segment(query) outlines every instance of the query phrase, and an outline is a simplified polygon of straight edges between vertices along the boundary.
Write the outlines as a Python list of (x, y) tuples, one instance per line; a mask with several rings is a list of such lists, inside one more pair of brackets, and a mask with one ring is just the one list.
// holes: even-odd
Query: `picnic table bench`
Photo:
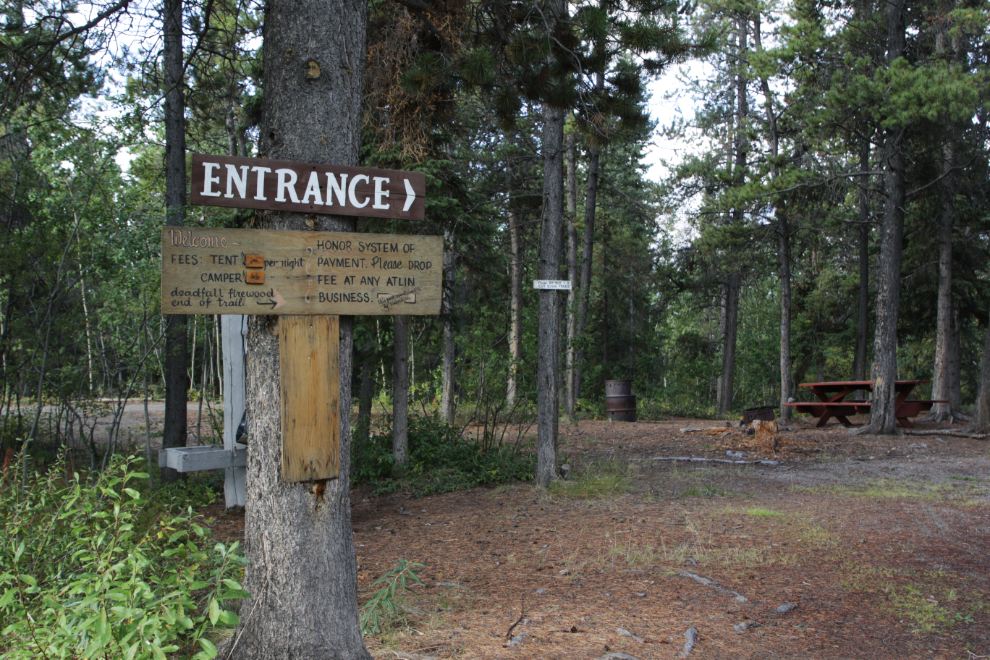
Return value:
[[(872, 391), (873, 381), (834, 381), (836, 382), (802, 383), (799, 387), (808, 387), (818, 398), (819, 402), (796, 402), (782, 404), (800, 412), (808, 413), (819, 418), (816, 427), (821, 429), (833, 417), (846, 426), (854, 426), (847, 416), (855, 414), (870, 414), (872, 401), (857, 399), (845, 400), (846, 396), (857, 391)], [(931, 382), (926, 380), (895, 381), (895, 416), (899, 424), (907, 428), (914, 428), (910, 418), (929, 410), (936, 403), (945, 402), (938, 400), (920, 400), (908, 398), (916, 385)]]

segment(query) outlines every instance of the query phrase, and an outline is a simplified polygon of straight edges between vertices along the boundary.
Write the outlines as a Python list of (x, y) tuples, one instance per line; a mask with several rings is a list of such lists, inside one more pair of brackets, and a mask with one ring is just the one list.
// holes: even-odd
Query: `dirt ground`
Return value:
[[(595, 659), (621, 653), (639, 660), (684, 657), (687, 630), (698, 632), (690, 658), (990, 658), (990, 442), (942, 435), (888, 437), (854, 436), (837, 424), (820, 431), (800, 420), (781, 432), (777, 451), (753, 449), (754, 438), (741, 432), (682, 433), (682, 427), (718, 427), (725, 423), (676, 419), (662, 422), (616, 423), (583, 420), (578, 427), (561, 425), (560, 453), (574, 469), (570, 483), (546, 493), (526, 482), (411, 500), (401, 494), (375, 498), (364, 487), (352, 490), (352, 518), (359, 563), (359, 588), (362, 601), (371, 595), (370, 585), (402, 560), (423, 564), (418, 573), (425, 583), (400, 598), (404, 616), (367, 642), (375, 658)], [(243, 532), (243, 513), (216, 514), (214, 529), (220, 537), (235, 538)], [(665, 457), (729, 458), (727, 452), (778, 464), (738, 464), (652, 460)], [(938, 428), (921, 422), (917, 430)]]

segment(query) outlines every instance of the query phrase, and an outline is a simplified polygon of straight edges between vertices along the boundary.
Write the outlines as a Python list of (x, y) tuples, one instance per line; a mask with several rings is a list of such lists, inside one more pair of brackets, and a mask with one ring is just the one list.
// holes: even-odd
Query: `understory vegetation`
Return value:
[(417, 497), (471, 488), (483, 485), (494, 485), (532, 478), (535, 461), (531, 441), (521, 437), (511, 444), (505, 441), (491, 442), (465, 435), (465, 429), (447, 424), (435, 412), (410, 416), (408, 433), (408, 462), (397, 471), (393, 452), (391, 420), (387, 417), (367, 434), (356, 436), (352, 449), (352, 482), (372, 484), (376, 496), (402, 489)]
[(65, 460), (56, 461), (43, 472), (23, 472), (24, 462), (5, 471), (0, 487), (0, 654), (10, 660), (48, 658), (111, 658), (123, 660), (208, 659), (216, 656), (216, 640), (238, 623), (235, 603), (246, 596), (239, 583), (245, 562), (235, 543), (228, 547), (215, 541), (192, 509), (173, 490), (163, 489), (148, 497), (139, 459), (115, 457), (103, 473), (83, 474), (68, 472)]

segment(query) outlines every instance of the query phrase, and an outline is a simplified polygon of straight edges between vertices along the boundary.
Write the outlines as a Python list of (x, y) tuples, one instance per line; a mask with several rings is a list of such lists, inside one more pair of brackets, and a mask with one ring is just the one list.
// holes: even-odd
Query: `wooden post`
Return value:
[[(236, 432), (246, 408), (245, 398), (246, 390), (246, 349), (247, 317), (243, 315), (221, 315), (223, 367), (224, 428), (223, 435), (225, 450), (234, 452), (236, 441)], [(244, 507), (246, 502), (246, 467), (227, 467), (225, 471), (225, 500), (227, 509), (237, 506)]]
[(339, 442), (340, 435), (339, 317), (327, 315), (298, 316), (286, 315), (279, 319), (279, 359), (281, 399), (282, 453), (282, 477), (284, 482), (312, 481), (338, 477), (340, 455)]

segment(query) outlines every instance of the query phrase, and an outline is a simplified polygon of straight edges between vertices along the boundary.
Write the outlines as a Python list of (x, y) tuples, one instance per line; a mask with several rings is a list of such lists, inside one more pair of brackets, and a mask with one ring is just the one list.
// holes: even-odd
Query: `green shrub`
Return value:
[(190, 507), (184, 513), (166, 512), (145, 525), (139, 523), (146, 503), (135, 486), (147, 475), (136, 472), (137, 460), (116, 458), (94, 485), (85, 484), (78, 478), (67, 480), (62, 462), (56, 463), (45, 475), (33, 474), (22, 494), (19, 482), (9, 481), (0, 487), (0, 630), (0, 657), (12, 659), (87, 658), (131, 660), (178, 658), (205, 660), (216, 656), (216, 647), (206, 636), (213, 628), (237, 625), (237, 615), (226, 609), (228, 602), (248, 596), (235, 581), (246, 561), (237, 554), (237, 544), (227, 548), (220, 543), (207, 550), (208, 531), (197, 523)]
[(414, 496), (423, 496), (531, 478), (535, 468), (535, 459), (532, 454), (520, 447), (506, 444), (485, 446), (462, 437), (461, 430), (444, 422), (436, 412), (422, 415), (411, 415), (409, 419), (408, 442), (408, 461), (404, 469), (396, 476), (392, 450), (391, 419), (387, 417), (381, 427), (368, 436), (356, 437), (352, 450), (352, 478), (355, 483), (369, 483), (376, 486), (375, 495), (393, 492), (403, 486), (408, 486)]

